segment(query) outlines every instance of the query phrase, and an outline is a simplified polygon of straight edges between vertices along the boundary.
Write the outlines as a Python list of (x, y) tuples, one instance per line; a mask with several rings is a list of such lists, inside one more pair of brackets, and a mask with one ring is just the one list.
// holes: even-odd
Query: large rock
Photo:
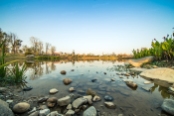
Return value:
[(71, 97), (69, 96), (68, 96), (58, 99), (58, 105), (61, 106), (65, 106), (69, 104), (70, 104), (71, 100)]
[(64, 80), (63, 78), (63, 83), (66, 85), (70, 84), (72, 81), (70, 78), (65, 78)]
[(4, 101), (0, 99), (0, 115), (3, 116), (14, 116), (14, 115), (12, 111), (9, 107), (8, 104)]
[(30, 106), (31, 105), (25, 102), (21, 102), (19, 103), (15, 105), (14, 104), (13, 110), (14, 112), (19, 113), (23, 113), (27, 111), (28, 109), (29, 111)]
[(89, 107), (87, 110), (86, 109), (83, 113), (83, 116), (97, 116), (97, 112), (94, 106)]
[(132, 59), (128, 60), (128, 63), (133, 66), (135, 67), (139, 67), (143, 65), (141, 64), (149, 63), (153, 61), (154, 59), (154, 57), (152, 56), (149, 56), (145, 57), (137, 59)]
[(88, 102), (89, 101), (85, 98), (77, 98), (77, 99), (73, 101), (72, 106), (73, 104), (73, 108), (77, 108), (81, 105)]
[(151, 69), (144, 71), (141, 73), (140, 72), (140, 76), (152, 79), (157, 79), (169, 82), (170, 83), (174, 83), (174, 70), (169, 68), (154, 68), (156, 69)]
[(162, 106), (161, 107), (164, 111), (172, 115), (174, 115), (174, 100), (170, 99), (165, 99), (163, 102)]

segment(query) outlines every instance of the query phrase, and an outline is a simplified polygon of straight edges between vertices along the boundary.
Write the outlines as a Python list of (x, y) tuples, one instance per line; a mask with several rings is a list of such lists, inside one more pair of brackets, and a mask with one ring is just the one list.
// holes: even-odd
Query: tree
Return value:
[(56, 47), (55, 46), (51, 46), (51, 54), (54, 55), (56, 50)]
[(38, 44), (38, 53), (41, 54), (43, 53), (43, 45), (42, 41), (39, 41)]
[(38, 39), (32, 36), (31, 38), (30, 36), (31, 45), (32, 43), (32, 48), (34, 53), (37, 54), (38, 46)]
[(11, 44), (11, 50), (14, 54), (18, 52), (20, 47), (21, 47), (22, 43), (21, 45), (22, 41), (22, 40), (19, 39), (16, 34), (12, 33), (10, 33), (9, 36), (9, 41)]
[(44, 44), (47, 45), (45, 47), (46, 51), (45, 49), (46, 54), (48, 54), (49, 47), (52, 45), (48, 43)]

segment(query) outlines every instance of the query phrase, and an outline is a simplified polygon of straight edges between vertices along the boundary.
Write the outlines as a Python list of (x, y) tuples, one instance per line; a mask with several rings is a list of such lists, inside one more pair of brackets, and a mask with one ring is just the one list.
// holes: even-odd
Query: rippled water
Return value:
[[(157, 80), (153, 83), (149, 84), (144, 84), (145, 79), (138, 76), (130, 76), (128, 77), (124, 76), (121, 79), (116, 73), (119, 71), (109, 70), (115, 65), (122, 65), (125, 63), (114, 61), (116, 62), (106, 61), (90, 61), (68, 62), (61, 61), (59, 62), (49, 62), (44, 61), (42, 62), (36, 62), (32, 64), (28, 64), (28, 68), (26, 73), (27, 79), (27, 85), (34, 88), (30, 91), (17, 93), (26, 98), (32, 96), (49, 96), (49, 89), (56, 88), (60, 91), (54, 95), (50, 95), (51, 96), (55, 96), (58, 98), (64, 97), (70, 93), (68, 91), (69, 87), (75, 87), (76, 91), (75, 94), (80, 90), (86, 91), (89, 87), (90, 88), (95, 91), (102, 99), (101, 101), (93, 103), (93, 104), (98, 110), (102, 112), (106, 112), (107, 116), (115, 116), (118, 114), (124, 114), (124, 116), (156, 116), (159, 114), (165, 114), (160, 107), (162, 103), (164, 98), (170, 98), (174, 99), (172, 95), (168, 94), (167, 90), (168, 84)], [(117, 105), (117, 109), (109, 109), (104, 106), (104, 98), (103, 100), (104, 95), (110, 95), (114, 98), (113, 102)], [(134, 90), (128, 87), (122, 79), (130, 79), (134, 81), (134, 82), (138, 84), (138, 89)], [(65, 77), (71, 78), (74, 81), (69, 85), (64, 85), (62, 81)], [(142, 89), (142, 87), (151, 87), (152, 92), (148, 92)], [(61, 75), (59, 71), (64, 70), (67, 72), (66, 75)], [(92, 79), (97, 79), (97, 82), (91, 82)], [(111, 77), (115, 79), (115, 81), (111, 81)], [(108, 74), (104, 74), (105, 71)], [(70, 70), (74, 69), (74, 71)]]

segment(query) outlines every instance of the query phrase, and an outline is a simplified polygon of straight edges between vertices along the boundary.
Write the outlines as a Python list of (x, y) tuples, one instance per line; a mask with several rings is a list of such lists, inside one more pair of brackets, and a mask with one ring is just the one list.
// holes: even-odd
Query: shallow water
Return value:
[[(124, 116), (156, 116), (159, 114), (164, 114), (169, 115), (162, 111), (160, 107), (162, 103), (164, 98), (169, 98), (173, 99), (173, 96), (167, 92), (167, 88), (169, 85), (163, 82), (155, 80), (155, 83), (148, 84), (144, 84), (145, 79), (137, 75), (135, 76), (131, 76), (120, 78), (116, 73), (120, 71), (113, 70), (109, 70), (115, 65), (122, 65), (125, 63), (116, 61), (117, 62), (105, 61), (90, 61), (68, 62), (61, 61), (59, 62), (49, 62), (44, 61), (42, 62), (36, 62), (32, 64), (28, 65), (28, 68), (26, 73), (27, 79), (27, 85), (34, 88), (30, 91), (17, 93), (25, 98), (33, 96), (57, 96), (55, 97), (60, 98), (70, 94), (68, 91), (69, 87), (75, 87), (76, 91), (74, 92), (75, 94), (80, 90), (86, 91), (90, 88), (96, 92), (102, 99), (101, 101), (93, 103), (97, 110), (101, 112), (106, 112), (106, 116), (115, 116), (119, 114), (124, 114)], [(104, 95), (110, 95), (114, 98), (113, 102), (117, 105), (117, 109), (109, 109), (104, 106), (104, 98), (103, 100)], [(129, 79), (133, 81), (138, 84), (138, 89), (134, 90), (128, 87), (122, 79)], [(69, 85), (64, 85), (62, 81), (65, 77), (71, 78), (74, 81)], [(49, 90), (53, 88), (58, 88), (59, 92), (53, 95), (49, 95)], [(152, 88), (150, 92), (143, 90), (142, 87), (147, 87)], [(67, 72), (66, 75), (61, 75), (59, 71), (64, 70)], [(92, 79), (97, 79), (97, 82), (91, 82)], [(115, 79), (115, 81), (111, 81), (111, 77)], [(105, 71), (108, 74), (104, 74)], [(74, 69), (74, 71), (70, 70)]]

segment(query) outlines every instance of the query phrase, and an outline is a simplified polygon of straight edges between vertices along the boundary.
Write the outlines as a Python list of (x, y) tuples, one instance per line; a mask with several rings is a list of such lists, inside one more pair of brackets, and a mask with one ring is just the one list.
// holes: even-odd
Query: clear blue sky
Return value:
[(115, 52), (116, 53), (132, 53), (132, 48), (150, 47), (152, 39), (155, 38), (158, 40), (162, 41), (162, 37), (168, 34), (172, 34), (174, 25), (174, 0), (0, 0), (0, 27), (3, 31), (16, 33), (19, 38), (23, 40), (23, 44), (30, 44), (29, 38), (33, 36), (38, 38), (44, 42), (48, 42), (56, 47), (57, 51), (67, 52), (71, 53), (73, 49), (77, 53), (92, 53), (96, 54), (109, 53)]

